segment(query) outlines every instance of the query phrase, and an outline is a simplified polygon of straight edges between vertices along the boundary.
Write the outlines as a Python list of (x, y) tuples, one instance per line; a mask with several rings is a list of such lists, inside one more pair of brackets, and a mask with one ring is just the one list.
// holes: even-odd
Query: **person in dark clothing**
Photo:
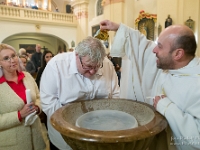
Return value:
[(35, 5), (30, 8), (34, 9), (38, 10), (38, 9), (37, 5)]
[(113, 67), (115, 67), (115, 70), (118, 77), (118, 85), (120, 86), (121, 72), (121, 66), (120, 68), (119, 64), (117, 64)]
[(26, 66), (25, 67), (27, 72), (28, 72), (33, 76), (35, 73), (35, 67), (33, 63), (30, 59), (28, 54), (27, 53), (23, 53), (22, 56), (25, 56), (27, 60)]
[[(43, 53), (42, 57), (41, 61), (42, 59), (42, 65), (40, 69), (38, 71), (36, 78), (36, 82), (39, 89), (40, 89), (40, 80), (43, 72), (47, 64), (53, 56), (53, 53), (51, 51), (47, 50), (46, 49)], [(41, 122), (45, 124), (45, 125), (47, 129), (47, 118), (46, 114), (42, 111), (40, 115), (39, 116), (41, 120)]]
[(40, 82), (41, 76), (47, 64), (53, 56), (53, 53), (51, 51), (47, 50), (45, 50), (42, 56), (41, 60), (42, 62), (41, 61), (42, 66), (41, 67), (38, 71), (36, 78), (36, 82), (38, 86), (39, 89), (40, 87)]
[(172, 25), (172, 17), (171, 19), (169, 14), (168, 17), (165, 22), (165, 28), (166, 28), (171, 25)]
[(107, 54), (108, 59), (112, 62), (115, 69), (116, 73), (118, 77), (118, 85), (120, 86), (121, 72), (121, 68), (119, 64), (118, 64), (114, 61), (113, 57), (110, 56), (110, 53)]
[(36, 52), (32, 55), (31, 60), (33, 63), (35, 67), (36, 72), (38, 72), (38, 71), (41, 66), (41, 59), (42, 55), (41, 50), (41, 45), (40, 44), (36, 44)]
[(34, 65), (32, 61), (30, 60), (28, 60), (26, 66), (26, 68), (27, 72), (28, 72), (32, 75), (34, 75), (35, 71), (36, 70)]

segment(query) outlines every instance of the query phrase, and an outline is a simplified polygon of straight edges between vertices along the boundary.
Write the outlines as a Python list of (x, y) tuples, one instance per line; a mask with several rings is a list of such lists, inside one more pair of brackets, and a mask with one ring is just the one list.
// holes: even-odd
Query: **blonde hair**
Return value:
[(0, 46), (0, 52), (3, 50), (8, 49), (13, 50), (16, 54), (16, 50), (11, 46), (7, 44), (1, 43)]
[[(7, 49), (11, 50), (15, 52), (15, 54), (17, 54), (15, 49), (11, 46), (7, 44), (1, 43), (0, 46), (0, 52), (3, 50)], [(21, 72), (23, 69), (24, 68), (22, 62), (21, 64), (18, 57), (19, 64), (18, 68), (18, 72)], [(0, 77), (4, 76), (3, 75), (3, 69), (1, 66), (0, 71)]]

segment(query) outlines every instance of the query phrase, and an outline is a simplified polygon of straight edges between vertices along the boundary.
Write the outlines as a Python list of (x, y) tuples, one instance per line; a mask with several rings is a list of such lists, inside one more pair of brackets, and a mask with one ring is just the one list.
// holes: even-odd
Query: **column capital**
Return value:
[(102, 6), (110, 5), (110, 4), (123, 2), (126, 0), (102, 0)]
[(74, 7), (76, 7), (78, 5), (83, 5), (87, 4), (88, 6), (89, 0), (75, 0), (71, 2), (71, 6)]
[(73, 13), (76, 15), (77, 19), (86, 18), (88, 18), (88, 8), (89, 0), (75, 0), (71, 2), (71, 7), (73, 7)]

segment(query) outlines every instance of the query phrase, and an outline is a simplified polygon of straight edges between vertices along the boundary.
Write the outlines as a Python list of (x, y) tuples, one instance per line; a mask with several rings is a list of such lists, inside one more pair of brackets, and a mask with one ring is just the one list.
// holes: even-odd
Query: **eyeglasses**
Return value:
[(5, 57), (0, 61), (11, 62), (11, 59), (15, 60), (17, 57), (17, 56), (18, 55), (14, 54), (10, 57), (7, 56)]
[(82, 67), (84, 70), (98, 70), (98, 69), (103, 67), (103, 63), (102, 62), (101, 66), (91, 67), (84, 67), (82, 62), (82, 58), (80, 57), (79, 57)]

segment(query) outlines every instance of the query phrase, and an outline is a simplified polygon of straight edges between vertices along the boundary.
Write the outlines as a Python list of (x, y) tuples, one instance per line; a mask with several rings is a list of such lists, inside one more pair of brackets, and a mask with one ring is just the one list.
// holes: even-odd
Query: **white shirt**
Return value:
[(61, 136), (60, 133), (55, 130), (50, 124), (49, 120), (52, 114), (63, 105), (76, 100), (87, 100), (103, 98), (108, 98), (110, 94), (114, 98), (119, 98), (119, 92), (118, 79), (112, 63), (109, 59), (105, 58), (103, 62), (103, 68), (99, 69), (92, 79), (87, 78), (82, 75), (78, 72), (76, 63), (75, 52), (69, 52), (65, 53), (59, 54), (52, 58), (50, 62), (47, 65), (42, 75), (40, 86), (40, 92), (42, 107), (43, 111), (46, 113), (48, 120), (48, 132), (51, 142), (57, 147), (62, 150), (70, 149)]
[[(125, 56), (129, 59), (128, 63), (129, 67), (129, 71), (122, 69), (122, 75), (120, 87), (120, 97), (127, 98), (131, 98), (140, 101), (145, 102), (152, 105), (154, 100), (146, 98), (157, 96), (163, 94), (167, 96), (158, 102), (157, 107), (157, 111), (166, 117), (171, 130), (173, 131), (172, 133), (167, 129), (167, 133), (168, 139), (161, 142), (167, 142), (169, 150), (175, 149), (182, 150), (195, 150), (200, 149), (200, 91), (199, 93), (200, 85), (200, 58), (195, 58), (186, 66), (182, 68), (176, 70), (172, 70), (164, 71), (157, 68), (156, 61), (157, 58), (153, 52), (153, 48), (156, 46), (154, 42), (147, 40), (145, 36), (141, 34), (136, 30), (134, 30), (122, 24), (121, 24), (117, 32), (114, 40), (112, 45), (111, 54), (113, 56)], [(126, 62), (123, 61), (122, 64), (126, 66)], [(132, 92), (132, 95), (133, 96), (126, 94)], [(160, 147), (159, 150), (164, 148)], [(162, 141), (156, 142), (158, 143)]]

